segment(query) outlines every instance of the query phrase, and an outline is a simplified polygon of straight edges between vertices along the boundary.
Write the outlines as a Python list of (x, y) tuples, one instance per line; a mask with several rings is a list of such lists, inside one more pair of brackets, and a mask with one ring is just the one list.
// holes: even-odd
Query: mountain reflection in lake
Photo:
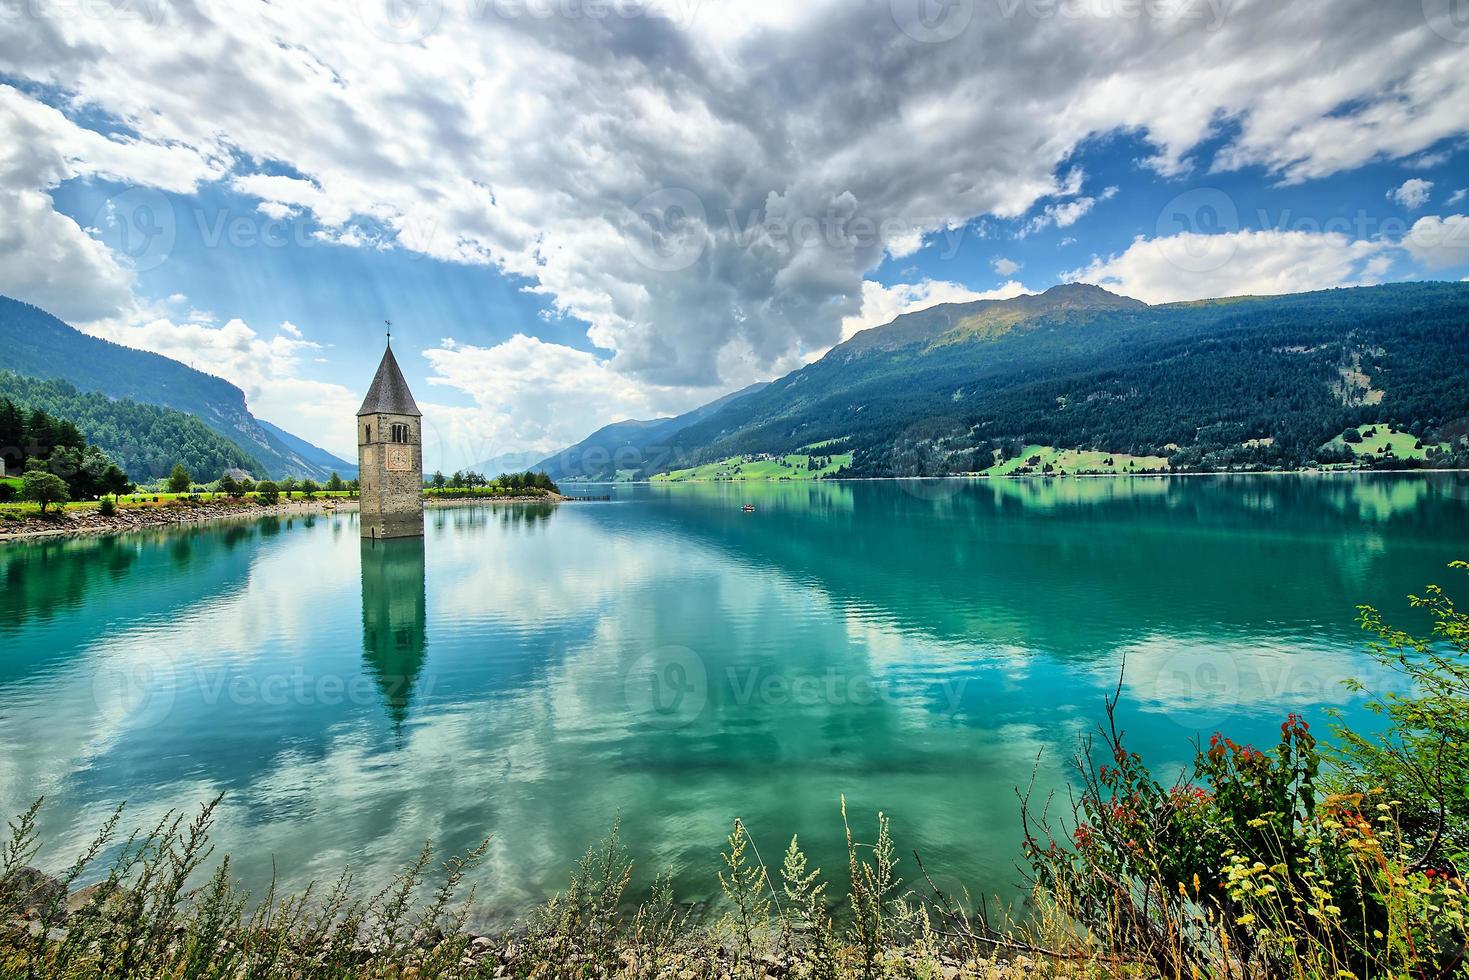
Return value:
[(263, 886), (274, 862), (286, 887), (333, 875), (347, 864), (377, 885), (428, 839), (451, 852), (496, 835), (478, 888), (491, 917), (544, 898), (617, 815), (644, 874), (670, 868), (683, 899), (710, 897), (721, 839), (738, 815), (764, 850), (778, 851), (794, 832), (828, 872), (841, 867), (840, 795), (860, 821), (881, 807), (893, 817), (898, 843), (973, 891), (1012, 894), (1018, 835), (1014, 789), (1036, 773), (1042, 789), (1061, 785), (1075, 736), (1092, 726), (1126, 656), (1124, 719), (1135, 745), (1163, 767), (1186, 762), (1189, 738), (1223, 728), (1243, 739), (1269, 740), (1286, 710), (1357, 709), (1340, 680), (1368, 672), (1353, 609), (1365, 601), (1401, 614), (1405, 594), (1451, 578), (1443, 566), (1469, 554), (1469, 481), (1459, 474), (1375, 476), (1013, 480), (616, 487), (612, 503), (429, 509), (426, 540), (360, 543), (354, 515), (209, 526), (165, 533), (3, 545), (0, 562), (0, 803), (12, 814), (45, 792), (45, 828), (58, 864), (125, 798), (130, 826), (226, 792), (217, 840), (248, 884)]

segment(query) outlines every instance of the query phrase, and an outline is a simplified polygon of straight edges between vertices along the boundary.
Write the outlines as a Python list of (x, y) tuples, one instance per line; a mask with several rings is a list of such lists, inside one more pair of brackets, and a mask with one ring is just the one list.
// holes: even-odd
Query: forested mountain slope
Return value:
[(157, 354), (136, 350), (83, 334), (40, 308), (6, 297), (0, 297), (0, 348), (5, 354), (3, 368), (23, 376), (66, 381), (83, 392), (97, 392), (115, 399), (129, 399), (140, 404), (163, 406), (192, 415), (233, 443), (264, 470), (256, 476), (325, 478), (335, 468), (345, 473), (352, 467), (344, 461), (326, 465), (321, 458), (332, 456), (301, 441), (315, 452), (305, 453), (294, 448), (295, 436), (285, 440), (263, 425), (249, 412), (243, 391), (228, 382)]
[(1469, 283), (1406, 283), (1271, 297), (1246, 297), (1150, 306), (1081, 283), (1058, 286), (1038, 296), (934, 308), (861, 333), (812, 364), (685, 427), (676, 435), (682, 455), (701, 462), (750, 453), (780, 453), (838, 438), (854, 453), (855, 475), (906, 475), (972, 471), (990, 466), (994, 452), (1028, 443), (1170, 457), (1174, 468), (1301, 465), (1322, 455), (1324, 445), (1347, 427), (1381, 422), (1458, 445), (1469, 416)]
[[(68, 382), (29, 378), (0, 370), (0, 399), (7, 399), (28, 412), (41, 411), (74, 424), (88, 443), (101, 447), (135, 482), (147, 482), (166, 477), (176, 463), (181, 463), (200, 481), (209, 482), (231, 467), (260, 472), (261, 464), (235, 445), (192, 416), (173, 410), (123, 399), (116, 401), (96, 392), (80, 392)], [(42, 454), (49, 448), (5, 445), (0, 446), (8, 467), (19, 472), (27, 456)]]

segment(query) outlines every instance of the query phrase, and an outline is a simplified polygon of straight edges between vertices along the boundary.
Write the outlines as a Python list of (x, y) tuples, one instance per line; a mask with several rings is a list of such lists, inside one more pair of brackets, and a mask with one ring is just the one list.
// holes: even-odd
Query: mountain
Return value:
[(533, 451), (502, 453), (472, 466), (468, 470), (493, 478), (497, 475), (534, 470), (544, 453)]
[(630, 420), (609, 424), (578, 443), (541, 460), (529, 469), (547, 472), (553, 480), (579, 480), (606, 481), (618, 479), (637, 479), (685, 464), (689, 458), (682, 435), (684, 430), (763, 389), (766, 385), (759, 383), (729, 394), (680, 416), (653, 420)]
[(1086, 284), (1063, 284), (1036, 296), (933, 307), (857, 334), (817, 361), (758, 390), (696, 411), (676, 435), (684, 459), (701, 464), (740, 454), (793, 452), (808, 445), (840, 438), (853, 454), (852, 475), (917, 475), (985, 469), (1001, 453), (1037, 445), (1170, 457), (1174, 467), (1293, 466), (1323, 457), (1346, 427), (1384, 422), (1417, 436), (1457, 434), (1469, 418), (1469, 283), (1404, 283), (1271, 297), (1241, 297), (1153, 306)]
[[(100, 447), (136, 482), (150, 482), (167, 476), (177, 462), (205, 481), (231, 467), (258, 471), (261, 465), (233, 443), (211, 430), (196, 418), (174, 410), (122, 400), (114, 400), (100, 394), (80, 392), (67, 382), (24, 377), (0, 370), (0, 405), (7, 400), (28, 413), (42, 410), (55, 419), (63, 419), (74, 424), (88, 443)], [(10, 446), (8, 437), (0, 440), (0, 454), (5, 455), (7, 466), (19, 472), (27, 455), (44, 455), (45, 446)]]
[(1059, 321), (1069, 318), (1083, 320), (1106, 311), (1143, 309), (1148, 305), (1136, 299), (1117, 295), (1091, 284), (1073, 283), (1060, 285), (1037, 295), (1024, 295), (1008, 299), (944, 304), (900, 316), (887, 324), (862, 331), (833, 349), (827, 356), (850, 357), (873, 351), (893, 351), (920, 345), (928, 346), (998, 338), (1030, 321), (1046, 318)]
[[(228, 382), (162, 356), (88, 336), (38, 308), (7, 297), (0, 297), (0, 349), (5, 352), (4, 368), (24, 376), (65, 381), (84, 392), (97, 392), (111, 398), (170, 408), (196, 417), (211, 429), (229, 440), (264, 468), (255, 475), (279, 478), (290, 475), (326, 479), (334, 468), (344, 473), (353, 466), (273, 427), (267, 428), (249, 412), (243, 391)], [(336, 462), (322, 463), (324, 457)]]
[[(258, 418), (257, 422), (280, 454), (294, 461), (292, 474), (314, 476), (324, 470), (327, 477), (334, 471), (346, 481), (357, 477), (358, 466), (283, 430), (273, 424)], [(314, 469), (316, 473), (307, 473), (307, 468)]]

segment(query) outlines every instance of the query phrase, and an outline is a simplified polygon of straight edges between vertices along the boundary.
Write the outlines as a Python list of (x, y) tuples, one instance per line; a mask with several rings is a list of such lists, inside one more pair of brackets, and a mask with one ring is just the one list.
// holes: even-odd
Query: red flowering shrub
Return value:
[[(1217, 734), (1196, 754), (1193, 779), (1165, 789), (1124, 742), (1111, 701), (1101, 738), (1107, 761), (1096, 766), (1097, 744), (1085, 743), (1077, 763), (1082, 786), (1066, 848), (1043, 820), (1027, 819), (1025, 846), (1035, 881), (1095, 935), (1114, 937), (1122, 949), (1145, 956), (1163, 976), (1187, 975), (1225, 957), (1266, 966), (1288, 963), (1330, 932), (1333, 943), (1344, 930), (1349, 942), (1340, 945), (1359, 951), (1370, 945), (1372, 932), (1386, 927), (1382, 905), (1365, 888), (1357, 850), (1347, 844), (1373, 834), (1372, 822), (1360, 814), (1360, 801), (1319, 794), (1320, 757), (1306, 721), (1293, 713), (1282, 723), (1279, 743), (1267, 752)], [(1256, 929), (1264, 906), (1277, 907), (1277, 896), (1303, 896), (1300, 929)], [(1306, 905), (1338, 910), (1335, 915), (1310, 916)], [(1342, 921), (1341, 907), (1357, 909), (1351, 922)]]

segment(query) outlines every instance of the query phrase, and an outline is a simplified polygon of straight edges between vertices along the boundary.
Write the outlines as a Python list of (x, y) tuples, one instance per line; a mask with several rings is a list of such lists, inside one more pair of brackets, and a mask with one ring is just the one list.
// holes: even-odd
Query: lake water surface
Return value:
[(1124, 718), (1133, 745), (1168, 772), (1190, 758), (1189, 739), (1221, 729), (1241, 740), (1269, 741), (1286, 711), (1362, 713), (1340, 685), (1347, 676), (1378, 677), (1364, 657), (1354, 606), (1377, 603), (1413, 627), (1402, 598), (1432, 581), (1457, 586), (1445, 564), (1469, 556), (1469, 477), (1445, 474), (709, 485), (617, 487), (612, 502), (431, 510), (425, 541), (361, 545), (355, 515), (259, 520), (163, 533), (0, 545), (0, 805), (11, 815), (43, 793), (50, 862), (60, 865), (121, 800), (129, 801), (128, 827), (224, 793), (217, 841), (248, 886), (261, 887), (275, 864), (287, 886), (352, 867), (379, 884), (427, 838), (453, 852), (495, 835), (478, 890), (488, 918), (515, 911), (561, 887), (573, 860), (618, 817), (643, 876), (670, 869), (682, 899), (711, 897), (722, 838), (740, 816), (769, 861), (797, 831), (811, 856), (841, 877), (841, 795), (863, 834), (880, 808), (892, 816), (899, 849), (979, 893), (1014, 895), (1018, 785), (1061, 786), (1077, 736), (1095, 725), (1125, 657)]

